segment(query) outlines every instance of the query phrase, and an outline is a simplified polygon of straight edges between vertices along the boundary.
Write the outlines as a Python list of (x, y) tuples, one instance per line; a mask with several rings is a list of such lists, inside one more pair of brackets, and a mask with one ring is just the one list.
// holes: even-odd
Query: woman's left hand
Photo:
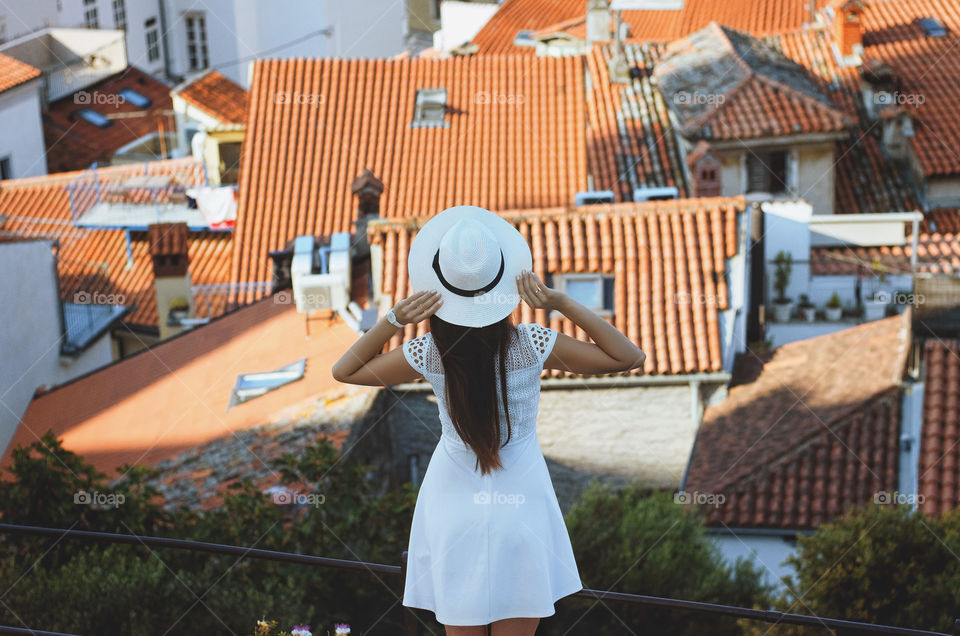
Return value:
[(415, 324), (432, 316), (442, 305), (442, 298), (438, 291), (432, 290), (425, 290), (413, 294), (397, 303), (393, 309), (396, 318), (402, 324)]

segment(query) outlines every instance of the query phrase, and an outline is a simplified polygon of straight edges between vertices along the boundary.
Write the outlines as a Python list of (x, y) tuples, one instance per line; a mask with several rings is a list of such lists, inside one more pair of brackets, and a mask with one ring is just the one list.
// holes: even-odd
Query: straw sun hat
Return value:
[(443, 302), (436, 315), (444, 321), (463, 326), (478, 327), (493, 324), (510, 314), (520, 301), (515, 278), (523, 269), (532, 269), (531, 251), (525, 239), (512, 224), (486, 209), (474, 206), (462, 205), (446, 209), (430, 219), (419, 229), (410, 246), (408, 260), (409, 277), (414, 291), (435, 290), (440, 292)]

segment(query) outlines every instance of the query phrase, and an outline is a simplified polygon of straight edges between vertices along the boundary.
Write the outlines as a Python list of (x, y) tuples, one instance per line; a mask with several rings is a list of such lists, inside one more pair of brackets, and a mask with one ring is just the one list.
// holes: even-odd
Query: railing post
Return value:
[(401, 604), (404, 621), (404, 636), (418, 636), (417, 620), (412, 608), (402, 605), (403, 590), (405, 590), (408, 552), (403, 550), (401, 557), (401, 577), (402, 581)]

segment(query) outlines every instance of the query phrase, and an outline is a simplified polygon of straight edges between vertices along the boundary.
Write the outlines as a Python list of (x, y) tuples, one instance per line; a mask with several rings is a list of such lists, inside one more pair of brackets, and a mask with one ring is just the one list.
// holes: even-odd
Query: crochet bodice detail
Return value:
[[(544, 363), (552, 351), (558, 331), (533, 323), (521, 323), (514, 329), (506, 358), (507, 387), (511, 434), (508, 445), (519, 442), (535, 432), (540, 390), (540, 378)], [(437, 398), (443, 437), (456, 443), (464, 444), (455, 429), (446, 408), (444, 393), (444, 373), (440, 354), (429, 332), (403, 344), (403, 352), (410, 365), (430, 383)], [(506, 418), (501, 414), (501, 440), (507, 440)], [(498, 370), (497, 381), (497, 397), (502, 400)]]

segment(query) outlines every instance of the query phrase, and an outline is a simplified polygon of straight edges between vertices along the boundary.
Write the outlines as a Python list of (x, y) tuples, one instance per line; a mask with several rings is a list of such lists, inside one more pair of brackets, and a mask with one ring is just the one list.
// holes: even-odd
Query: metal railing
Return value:
[[(400, 566), (307, 555), (181, 539), (19, 525), (0, 523), (0, 533), (27, 535), (41, 535), (139, 545), (149, 547), (179, 549), (283, 562), (368, 572), (377, 574), (398, 575), (405, 579), (407, 552), (402, 553)], [(585, 588), (569, 596), (600, 601), (605, 600), (755, 620), (775, 624), (788, 624), (842, 630), (846, 633), (889, 634), (920, 636), (960, 636), (960, 619), (955, 621), (952, 634), (924, 630), (797, 614), (686, 600), (590, 589)], [(402, 605), (404, 620), (404, 636), (418, 636), (418, 619), (411, 608)], [(0, 626), (0, 634), (30, 634), (42, 636), (78, 636), (70, 634), (4, 626)]]

